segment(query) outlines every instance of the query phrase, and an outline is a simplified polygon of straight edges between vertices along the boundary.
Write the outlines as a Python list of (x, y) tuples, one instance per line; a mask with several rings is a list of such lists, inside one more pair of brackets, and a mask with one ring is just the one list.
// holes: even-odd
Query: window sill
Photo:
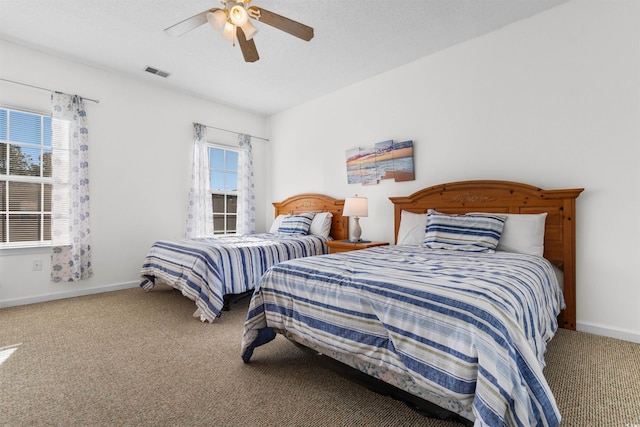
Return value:
[(49, 253), (52, 247), (51, 243), (47, 242), (48, 243), (42, 243), (36, 244), (32, 243), (26, 244), (16, 244), (4, 245), (0, 246), (0, 256), (17, 255), (26, 255), (38, 253)]

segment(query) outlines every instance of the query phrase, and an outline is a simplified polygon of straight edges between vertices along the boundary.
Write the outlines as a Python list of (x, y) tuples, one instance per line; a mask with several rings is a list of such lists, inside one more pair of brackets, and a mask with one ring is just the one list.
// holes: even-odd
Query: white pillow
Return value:
[(497, 250), (534, 255), (542, 257), (544, 250), (544, 240), (545, 224), (547, 212), (539, 214), (505, 214), (507, 218), (505, 222), (502, 234), (498, 243)]
[(331, 229), (332, 221), (332, 216), (333, 216), (331, 212), (322, 212), (315, 215), (310, 227), (308, 234), (320, 236), (324, 237), (328, 237), (330, 233)]
[(283, 214), (279, 214), (274, 220), (269, 231), (269, 233), (278, 233), (278, 229), (279, 229), (283, 221), (288, 215)]
[(424, 242), (427, 220), (427, 214), (418, 214), (403, 210), (401, 213), (401, 218), (397, 241), (396, 245), (420, 245)]

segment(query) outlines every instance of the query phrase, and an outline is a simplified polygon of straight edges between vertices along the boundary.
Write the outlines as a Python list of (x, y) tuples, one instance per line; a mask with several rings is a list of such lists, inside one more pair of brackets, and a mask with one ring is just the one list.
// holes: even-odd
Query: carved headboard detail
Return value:
[(349, 238), (349, 218), (342, 215), (344, 204), (344, 199), (335, 199), (329, 196), (313, 193), (303, 193), (286, 199), (281, 202), (274, 202), (273, 205), (275, 209), (275, 217), (281, 214), (295, 214), (307, 212), (331, 212), (333, 215), (330, 235), (336, 240), (344, 240)]

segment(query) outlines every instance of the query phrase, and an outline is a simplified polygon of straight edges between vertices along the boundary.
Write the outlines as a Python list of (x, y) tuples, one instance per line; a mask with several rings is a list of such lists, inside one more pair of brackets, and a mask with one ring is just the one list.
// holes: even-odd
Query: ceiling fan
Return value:
[(312, 40), (314, 33), (313, 28), (277, 14), (256, 6), (249, 6), (250, 0), (220, 0), (224, 8), (214, 8), (206, 10), (169, 27), (163, 31), (170, 36), (180, 36), (208, 22), (215, 30), (222, 30), (223, 37), (235, 44), (236, 40), (240, 46), (245, 62), (256, 62), (259, 57), (253, 38), (258, 31), (251, 23), (249, 18), (269, 25), (306, 41)]

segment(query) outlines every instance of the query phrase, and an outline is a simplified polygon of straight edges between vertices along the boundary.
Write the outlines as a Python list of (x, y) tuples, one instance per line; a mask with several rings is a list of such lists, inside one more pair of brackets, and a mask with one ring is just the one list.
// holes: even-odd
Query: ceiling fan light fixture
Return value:
[(252, 0), (219, 0), (225, 8), (210, 8), (177, 23), (164, 29), (165, 34), (176, 37), (186, 33), (208, 22), (216, 30), (221, 30), (224, 39), (231, 41), (233, 45), (239, 44), (245, 62), (254, 62), (260, 59), (253, 39), (259, 30), (253, 26), (250, 20), (256, 20), (305, 41), (310, 41), (314, 36), (314, 29), (308, 26), (265, 9), (255, 6), (248, 6)]
[(223, 36), (225, 39), (235, 43), (236, 35), (236, 26), (229, 22), (226, 22), (224, 26), (223, 32)]
[(229, 11), (229, 18), (234, 25), (241, 27), (248, 22), (248, 14), (246, 10), (243, 5), (235, 4)]
[(258, 30), (258, 29), (251, 24), (249, 20), (243, 25), (241, 27), (245, 35), (246, 40), (250, 40), (257, 34)]
[(207, 20), (212, 27), (217, 30), (220, 30), (227, 21), (226, 14), (224, 10), (219, 9), (215, 11), (206, 14)]

